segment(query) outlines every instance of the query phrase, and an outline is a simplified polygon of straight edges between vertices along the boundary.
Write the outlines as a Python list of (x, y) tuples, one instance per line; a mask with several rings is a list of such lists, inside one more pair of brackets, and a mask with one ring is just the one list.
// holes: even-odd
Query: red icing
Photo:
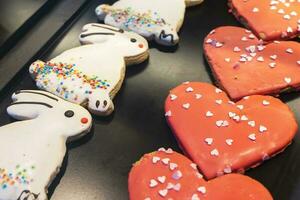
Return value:
[[(232, 9), (234, 14), (238, 20), (242, 20), (244, 24), (255, 32), (255, 34), (259, 36), (263, 39), (268, 41), (272, 40), (287, 39), (300, 35), (300, 16), (300, 1), (295, 0), (294, 2), (285, 1), (287, 4), (272, 0), (230, 0), (229, 3)], [(292, 29), (288, 33), (288, 26)]]
[[(263, 47), (256, 37), (252, 38), (248, 38), (254, 35), (246, 32), (247, 30), (242, 28), (226, 26), (218, 28), (212, 33), (207, 36), (204, 42), (204, 50), (215, 77), (220, 84), (227, 92), (232, 99), (239, 99), (245, 96), (256, 94), (278, 94), (284, 90), (292, 88), (295, 90), (300, 90), (300, 44), (296, 42), (288, 42), (284, 41), (271, 43)], [(249, 50), (245, 49), (251, 46), (255, 46), (254, 53), (251, 57)], [(253, 60), (244, 62), (242, 59), (246, 59), (240, 56), (244, 54)], [(287, 49), (292, 49), (294, 53), (288, 53)], [(234, 47), (238, 47), (239, 51), (234, 51)], [(260, 51), (257, 49), (262, 47), (264, 49)], [(277, 58), (271, 58), (275, 54)], [(241, 40), (247, 38), (246, 42)], [(258, 58), (263, 57), (263, 61)], [(216, 43), (221, 46), (217, 47)]]
[[(246, 176), (238, 174), (232, 174), (223, 176), (207, 182), (204, 179), (197, 176), (198, 171), (191, 166), (192, 162), (182, 155), (175, 152), (171, 153), (171, 154), (160, 151), (144, 155), (142, 159), (134, 165), (129, 175), (129, 190), (130, 200), (144, 200), (148, 198), (152, 200), (168, 199), (177, 200), (191, 200), (193, 195), (197, 195), (199, 199), (212, 200), (272, 200), (272, 198), (268, 191), (258, 182)], [(176, 184), (180, 184), (180, 189), (177, 191), (173, 189), (169, 189), (165, 197), (162, 197), (158, 192), (167, 188), (168, 183)], [(170, 169), (170, 164), (165, 164), (160, 160), (163, 158), (170, 158), (170, 163), (174, 163), (179, 166), (173, 170)], [(182, 173), (182, 177), (177, 180), (171, 177), (176, 170), (178, 170)], [(157, 183), (157, 186), (150, 187), (150, 179), (155, 179)], [(165, 176), (166, 178), (164, 183), (159, 182), (157, 178), (160, 176)], [(157, 157), (161, 159), (155, 163), (152, 162), (153, 157)], [(196, 191), (200, 187), (205, 188), (206, 192)]]
[[(256, 95), (248, 97), (236, 103), (230, 102), (225, 92), (216, 91), (215, 87), (207, 83), (193, 82), (191, 83), (183, 84), (171, 90), (170, 94), (167, 98), (165, 104), (166, 117), (169, 124), (181, 147), (184, 151), (199, 167), (205, 176), (210, 179), (222, 174), (236, 171), (241, 172), (248, 168), (258, 164), (268, 157), (270, 157), (282, 151), (292, 140), (297, 130), (297, 124), (293, 114), (288, 107), (278, 99), (270, 96), (262, 96)], [(235, 113), (239, 118), (239, 122), (231, 116), (229, 112)], [(208, 137), (213, 139), (211, 146), (205, 141)], [(214, 148), (218, 151), (219, 155), (215, 156), (210, 153), (215, 153)], [(188, 109), (184, 108), (183, 105), (188, 103), (190, 105)], [(223, 120), (223, 126), (221, 122), (218, 128), (217, 121)], [(187, 93), (187, 88), (191, 88), (194, 90)], [(214, 116), (206, 114), (209, 110)], [(229, 144), (233, 140), (232, 145), (227, 144), (226, 139)], [(256, 123), (251, 125), (251, 120)], [(176, 95), (175, 100), (173, 95)], [(195, 96), (198, 95), (198, 100)], [(172, 96), (174, 100), (171, 100)]]

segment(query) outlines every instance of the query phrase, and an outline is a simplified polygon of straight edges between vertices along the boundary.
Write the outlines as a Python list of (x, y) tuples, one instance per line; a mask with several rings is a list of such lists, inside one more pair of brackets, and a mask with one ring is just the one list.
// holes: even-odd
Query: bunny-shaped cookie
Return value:
[(180, 41), (177, 33), (181, 27), (184, 19), (186, 5), (194, 5), (198, 4), (202, 2), (202, 0), (187, 0), (185, 5), (185, 0), (119, 0), (111, 6), (104, 4), (98, 6), (95, 11), (98, 18), (106, 24), (121, 28), (125, 30), (130, 30), (135, 32), (145, 37), (149, 40), (153, 39), (158, 43), (162, 45), (171, 46), (176, 45)]
[(73, 139), (81, 137), (90, 131), (92, 123), (92, 118), (88, 111), (82, 107), (59, 98), (47, 92), (36, 90), (21, 90), (12, 95), (13, 102), (7, 109), (8, 114), (14, 118), (20, 120), (25, 120), (16, 122), (0, 127), (0, 138), (2, 142), (0, 148), (2, 153), (0, 161), (0, 200), (47, 200), (47, 188), (59, 171), (66, 151), (66, 140)]
[(80, 35), (80, 41), (86, 45), (67, 50), (60, 55), (54, 58), (47, 63), (41, 61), (37, 61), (32, 64), (29, 69), (30, 73), (35, 80), (38, 87), (52, 93), (69, 101), (86, 106), (93, 113), (97, 115), (108, 115), (114, 110), (114, 106), (112, 100), (121, 87), (125, 74), (125, 65), (136, 64), (148, 59), (148, 43), (144, 38), (135, 33), (131, 33), (107, 25), (95, 24), (90, 24), (83, 27), (83, 31)]

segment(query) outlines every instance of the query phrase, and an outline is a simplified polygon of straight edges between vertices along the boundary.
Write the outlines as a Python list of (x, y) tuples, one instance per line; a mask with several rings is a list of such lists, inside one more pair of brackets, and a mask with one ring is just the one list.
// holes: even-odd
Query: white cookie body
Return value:
[(41, 61), (36, 61), (30, 66), (29, 71), (36, 82), (37, 87), (52, 93), (71, 102), (86, 106), (93, 113), (97, 115), (108, 115), (114, 110), (114, 106), (112, 100), (121, 87), (125, 74), (125, 65), (136, 64), (142, 62), (148, 58), (148, 45), (147, 40), (135, 33), (126, 32), (107, 25), (95, 24), (89, 24), (84, 27), (78, 39), (84, 44), (89, 44), (68, 50), (46, 63)]
[(14, 101), (7, 109), (8, 114), (12, 117), (23, 121), (16, 122), (0, 127), (0, 140), (4, 142), (0, 147), (2, 154), (0, 161), (0, 200), (47, 200), (47, 188), (58, 173), (64, 158), (66, 150), (66, 142), (68, 138), (78, 138), (84, 135), (90, 130), (92, 123), (92, 118), (88, 111), (78, 105), (66, 101), (46, 92), (35, 90), (25, 90), (16, 92), (12, 97)]
[(177, 34), (183, 23), (186, 5), (184, 0), (163, 0), (165, 1), (157, 0), (121, 0), (114, 3), (111, 7), (101, 5), (96, 8), (96, 13), (101, 21), (104, 16), (104, 22), (107, 24), (127, 30), (133, 31), (145, 37), (150, 40), (154, 38), (158, 43), (165, 45), (174, 45), (178, 43), (179, 38)]

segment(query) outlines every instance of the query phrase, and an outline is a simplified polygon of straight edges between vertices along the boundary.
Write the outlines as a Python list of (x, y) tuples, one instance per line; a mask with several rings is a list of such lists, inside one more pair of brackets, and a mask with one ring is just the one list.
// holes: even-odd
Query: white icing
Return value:
[[(83, 31), (80, 35), (80, 39), (82, 43), (97, 43), (82, 46), (71, 49), (64, 52), (58, 56), (50, 60), (50, 63), (75, 64), (71, 67), (72, 73), (67, 66), (60, 71), (65, 77), (60, 75), (45, 63), (41, 61), (37, 61), (31, 65), (29, 70), (36, 83), (37, 87), (50, 92), (60, 97), (77, 104), (84, 104), (87, 102), (88, 109), (93, 113), (100, 115), (105, 115), (109, 114), (113, 111), (114, 107), (112, 100), (113, 96), (116, 92), (114, 89), (118, 90), (118, 85), (122, 84), (125, 71), (125, 63), (124, 58), (138, 56), (145, 53), (148, 49), (148, 45), (146, 40), (135, 33), (130, 33), (126, 32), (122, 33), (113, 31), (106, 28), (115, 29), (114, 27), (104, 26), (107, 28), (99, 27), (103, 25), (89, 24), (83, 27)], [(88, 79), (89, 80), (93, 79), (97, 80), (98, 85), (106, 86), (102, 88), (96, 87), (89, 81), (83, 81)], [(83, 34), (92, 34), (93, 35), (83, 37)], [(105, 33), (104, 35), (94, 34), (95, 33)], [(83, 75), (89, 77), (84, 79)], [(79, 72), (80, 77), (76, 76)], [(148, 58), (145, 55), (143, 59)]]
[[(83, 135), (89, 131), (92, 124), (92, 118), (88, 111), (77, 105), (63, 100), (47, 92), (35, 90), (24, 90), (19, 93), (15, 93), (12, 98), (14, 102), (6, 109), (10, 116), (20, 120), (26, 120), (16, 122), (0, 127), (1, 146), (0, 147), (2, 153), (0, 161), (0, 200), (16, 200), (20, 196), (20, 200), (28, 198), (29, 199), (47, 200), (46, 190), (48, 186), (58, 172), (63, 160), (66, 150), (66, 142), (68, 138), (77, 138)], [(65, 112), (69, 110), (75, 114), (71, 117), (66, 117)], [(2, 177), (4, 174), (10, 176), (9, 181)], [(57, 99), (57, 101), (48, 97), (47, 96)], [(85, 118), (85, 123), (81, 120)], [(39, 197), (34, 197), (35, 193)], [(26, 190), (31, 191), (26, 193)]]
[[(133, 31), (145, 37), (150, 40), (155, 39), (157, 43), (164, 45), (174, 45), (178, 43), (179, 38), (177, 33), (181, 27), (184, 19), (185, 10), (186, 6), (184, 0), (120, 0), (115, 3), (111, 6), (105, 5), (101, 5), (96, 8), (95, 12), (99, 19), (104, 21), (107, 24), (127, 30)], [(115, 16), (116, 12), (118, 14), (116, 18)], [(134, 20), (138, 18), (142, 20)], [(140, 22), (147, 22), (145, 23), (138, 23)], [(121, 18), (117, 17), (121, 15)]]

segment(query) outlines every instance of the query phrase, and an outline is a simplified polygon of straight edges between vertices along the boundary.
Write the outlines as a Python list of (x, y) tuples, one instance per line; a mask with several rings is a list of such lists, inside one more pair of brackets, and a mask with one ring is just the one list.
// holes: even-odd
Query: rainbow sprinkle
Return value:
[(135, 27), (145, 27), (145, 26), (150, 28), (152, 26), (163, 26), (168, 25), (163, 18), (160, 17), (157, 12), (153, 12), (149, 11), (145, 13), (140, 13), (134, 12), (132, 8), (129, 7), (125, 9), (109, 9), (109, 12), (114, 19), (116, 23), (121, 23), (128, 28), (131, 24)]
[[(20, 165), (16, 165), (15, 170), (12, 171), (14, 172), (8, 172), (6, 169), (0, 168), (0, 189), (4, 189), (3, 190), (9, 187), (9, 186), (20, 185), (29, 185), (34, 180), (28, 175), (28, 171), (29, 169), (23, 168), (22, 169)], [(30, 168), (30, 171), (31, 170), (35, 170), (35, 166), (33, 164)]]

